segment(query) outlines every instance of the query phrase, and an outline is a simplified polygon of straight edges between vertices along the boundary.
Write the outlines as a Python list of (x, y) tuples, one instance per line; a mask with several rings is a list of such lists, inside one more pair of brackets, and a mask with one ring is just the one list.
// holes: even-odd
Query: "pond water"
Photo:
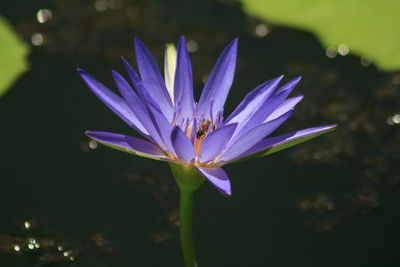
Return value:
[[(398, 250), (400, 215), (399, 197), (400, 189), (400, 138), (398, 124), (400, 120), (400, 72), (382, 72), (372, 64), (352, 55), (327, 54), (313, 35), (297, 30), (266, 24), (245, 14), (237, 2), (208, 0), (184, 4), (179, 1), (132, 1), (128, 0), (66, 1), (30, 1), (17, 0), (0, 2), (0, 12), (24, 41), (30, 44), (29, 68), (0, 99), (1, 144), (0, 195), (1, 210), (0, 231), (0, 266), (182, 266), (178, 228), (178, 191), (167, 164), (137, 157), (109, 149), (89, 140), (83, 133), (88, 129), (135, 134), (88, 90), (76, 71), (77, 66), (83, 68), (114, 89), (110, 68), (123, 72), (120, 55), (134, 63), (133, 38), (138, 36), (149, 47), (161, 65), (165, 42), (176, 42), (182, 33), (189, 42), (195, 82), (195, 96), (199, 96), (204, 81), (224, 46), (234, 38), (239, 37), (238, 61), (235, 79), (225, 107), (225, 115), (229, 114), (248, 92), (266, 80), (285, 74), (284, 82), (301, 74), (303, 78), (294, 94), (303, 93), (305, 97), (286, 124), (279, 129), (279, 133), (331, 123), (339, 123), (336, 131), (293, 148), (262, 158), (225, 167), (232, 181), (233, 197), (223, 197), (207, 183), (195, 195), (194, 220), (195, 240), (200, 266), (398, 266), (400, 262)], [(38, 17), (38, 11), (50, 9), (50, 18)]]

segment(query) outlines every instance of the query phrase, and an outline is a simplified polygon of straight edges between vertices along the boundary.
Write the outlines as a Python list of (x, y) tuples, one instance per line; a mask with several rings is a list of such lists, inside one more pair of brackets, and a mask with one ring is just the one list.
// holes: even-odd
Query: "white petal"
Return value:
[(176, 68), (177, 52), (175, 46), (172, 44), (167, 44), (166, 47), (165, 51), (164, 64), (164, 70), (165, 84), (167, 88), (173, 104), (174, 104), (174, 81)]

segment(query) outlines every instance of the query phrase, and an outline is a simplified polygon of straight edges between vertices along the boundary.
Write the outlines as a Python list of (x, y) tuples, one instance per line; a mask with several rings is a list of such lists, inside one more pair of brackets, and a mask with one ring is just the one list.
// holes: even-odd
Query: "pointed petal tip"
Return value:
[(222, 195), (228, 198), (232, 197), (232, 192), (231, 191), (228, 193), (222, 193)]
[(137, 53), (137, 49), (144, 48), (145, 46), (143, 42), (137, 37), (134, 38), (134, 43), (135, 53)]
[(232, 196), (232, 192), (230, 184), (228, 188), (224, 188), (223, 190), (221, 189), (217, 190), (224, 196), (226, 197), (230, 197)]
[(85, 70), (81, 68), (77, 68), (78, 73), (82, 76), (83, 74), (85, 76), (89, 74), (85, 71)]
[[(92, 75), (83, 69), (79, 68), (77, 68), (78, 73), (86, 83), (87, 83), (92, 80), (96, 80)], [(89, 87), (91, 90), (93, 89), (89, 86)]]
[(326, 129), (333, 129), (337, 128), (338, 124), (329, 124), (331, 125), (326, 125)]
[(231, 184), (229, 179), (226, 173), (222, 168), (218, 167), (212, 168), (208, 168), (196, 167), (196, 168), (200, 173), (202, 175), (221, 193), (226, 196), (230, 196), (232, 195)]
[(302, 78), (302, 76), (297, 76), (297, 77), (292, 79), (282, 86), (286, 86), (285, 85), (289, 87), (289, 89), (292, 85), (293, 87), (295, 86), (299, 83)]
[(223, 196), (228, 198), (232, 197), (232, 191), (231, 186), (229, 183), (229, 187), (222, 191), (221, 189), (220, 192)]
[(113, 78), (117, 84), (119, 81), (123, 81), (124, 79), (121, 74), (120, 74), (116, 71), (113, 69), (111, 69), (111, 71)]
[(283, 73), (282, 75), (281, 75), (278, 77), (274, 79), (276, 80), (275, 83), (279, 84), (280, 82), (284, 77)]
[(231, 42), (232, 46), (234, 46), (235, 49), (237, 49), (238, 43), (238, 37), (237, 37)]
[(96, 139), (95, 137), (96, 133), (97, 133), (99, 132), (88, 130), (86, 130), (85, 133), (86, 136), (92, 139)]
[(224, 50), (232, 50), (237, 51), (238, 42), (238, 38), (237, 37), (229, 43), (225, 48)]

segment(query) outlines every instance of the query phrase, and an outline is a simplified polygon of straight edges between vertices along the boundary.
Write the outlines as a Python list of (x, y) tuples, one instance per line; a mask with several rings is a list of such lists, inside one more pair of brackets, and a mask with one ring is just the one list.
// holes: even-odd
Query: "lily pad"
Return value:
[(0, 83), (0, 96), (2, 96), (10, 87), (15, 80), (24, 72), (28, 69), (28, 64), (26, 58), (28, 51), (28, 46), (20, 40), (20, 39), (7, 22), (1, 17), (0, 18)]
[(400, 69), (400, 36), (398, 33), (400, 26), (400, 17), (398, 13), (400, 9), (400, 1), (396, 0), (384, 0), (380, 1), (368, 0), (291, 0), (283, 1), (261, 0), (241, 0), (245, 10), (249, 14), (266, 20), (275, 24), (293, 27), (312, 32), (318, 37), (324, 47), (332, 47), (337, 48), (341, 45), (347, 46), (351, 53), (369, 59), (381, 69), (386, 71)]

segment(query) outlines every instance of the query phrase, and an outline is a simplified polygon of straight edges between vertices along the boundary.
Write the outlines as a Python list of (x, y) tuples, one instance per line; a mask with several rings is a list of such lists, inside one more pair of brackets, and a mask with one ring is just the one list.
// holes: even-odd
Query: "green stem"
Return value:
[(180, 190), (180, 233), (182, 250), (184, 261), (186, 267), (196, 267), (198, 266), (196, 258), (193, 239), (192, 224), (192, 216), (193, 200), (194, 192), (187, 190)]

